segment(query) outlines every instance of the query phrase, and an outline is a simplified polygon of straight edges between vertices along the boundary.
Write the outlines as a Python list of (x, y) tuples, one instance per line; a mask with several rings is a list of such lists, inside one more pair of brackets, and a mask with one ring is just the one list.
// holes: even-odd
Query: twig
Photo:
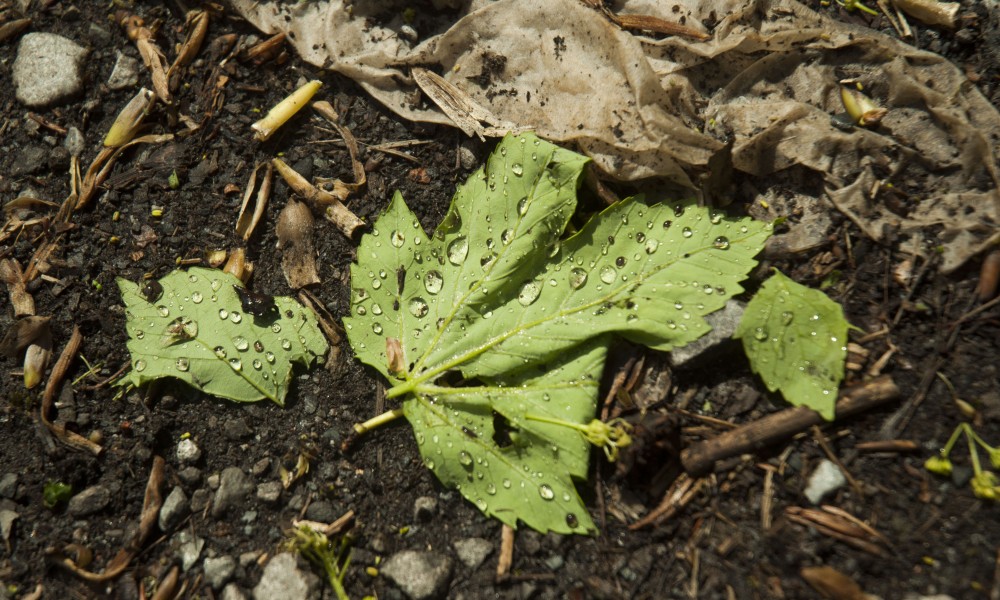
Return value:
[(855, 445), (855, 449), (861, 452), (870, 452), (874, 453), (881, 452), (890, 452), (894, 453), (911, 452), (919, 451), (920, 447), (917, 443), (911, 440), (904, 440), (899, 439), (895, 440), (879, 440), (864, 442), (860, 442)]
[(56, 438), (72, 448), (89, 452), (96, 456), (101, 453), (102, 447), (86, 438), (66, 429), (64, 425), (53, 423), (48, 416), (61, 387), (70, 366), (78, 351), (83, 339), (78, 327), (74, 327), (71, 337), (52, 370), (44, 392), (40, 414), (41, 421)]
[[(681, 458), (685, 471), (693, 476), (701, 475), (712, 470), (717, 461), (761, 449), (771, 444), (803, 431), (808, 427), (825, 422), (817, 412), (805, 407), (796, 407), (781, 411), (699, 443), (683, 451)], [(835, 407), (838, 418), (844, 418), (870, 409), (896, 398), (900, 392), (890, 376), (885, 375), (845, 391)]]
[(682, 473), (671, 486), (658, 506), (643, 518), (630, 525), (629, 529), (634, 531), (651, 525), (660, 523), (672, 517), (689, 503), (705, 484), (705, 478), (692, 479), (687, 473)]
[(509, 578), (511, 565), (512, 565), (515, 536), (514, 529), (508, 525), (504, 524), (501, 531), (501, 544), (496, 573), (496, 582), (501, 583), (505, 581)]

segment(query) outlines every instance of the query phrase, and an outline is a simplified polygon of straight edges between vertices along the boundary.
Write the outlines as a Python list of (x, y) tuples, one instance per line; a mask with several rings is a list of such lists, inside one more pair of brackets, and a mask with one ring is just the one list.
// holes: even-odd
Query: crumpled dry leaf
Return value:
[[(615, 5), (618, 15), (647, 15), (697, 28), (722, 16), (705, 42), (683, 37), (658, 38), (627, 32), (579, 1), (474, 0), (453, 15), (454, 21), (437, 23), (440, 33), (413, 45), (400, 32), (402, 17), (388, 21), (347, 0), (276, 5), (243, 0), (229, 0), (236, 10), (266, 33), (286, 32), (303, 59), (350, 76), (390, 110), (413, 121), (453, 124), (432, 102), (422, 102), (410, 69), (436, 67), (446, 80), (499, 120), (532, 129), (547, 139), (576, 145), (610, 176), (630, 181), (655, 176), (689, 188), (731, 135), (735, 168), (759, 177), (781, 175), (798, 190), (816, 190), (800, 196), (803, 202), (834, 203), (876, 241), (895, 228), (910, 236), (911, 249), (925, 252), (919, 232), (940, 229), (941, 270), (951, 271), (999, 237), (995, 225), (1000, 218), (999, 174), (991, 140), (1000, 137), (1000, 115), (956, 67), (943, 58), (865, 28), (834, 21), (792, 0), (628, 0)], [(890, 110), (879, 129), (842, 131), (831, 124), (830, 116), (842, 112), (838, 83), (844, 76), (860, 80), (869, 95)], [(870, 195), (876, 166), (898, 190), (918, 181), (906, 210), (894, 212)]]
[(280, 213), (276, 230), (279, 251), (282, 255), (282, 270), (290, 287), (296, 290), (309, 285), (320, 283), (316, 265), (316, 257), (312, 234), (314, 221), (310, 210), (304, 203), (291, 199)]

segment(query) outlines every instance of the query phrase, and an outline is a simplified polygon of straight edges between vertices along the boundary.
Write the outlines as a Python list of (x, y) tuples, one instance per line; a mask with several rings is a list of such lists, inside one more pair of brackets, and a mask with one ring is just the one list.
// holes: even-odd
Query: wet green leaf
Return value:
[(120, 383), (139, 386), (162, 377), (177, 378), (207, 393), (241, 402), (251, 402), (268, 398), (283, 406), (294, 362), (310, 366), (326, 353), (327, 345), (312, 312), (292, 298), (278, 297), (257, 315), (245, 313), (237, 289), (243, 285), (235, 276), (221, 271), (202, 268), (192, 268), (186, 271), (177, 270), (165, 276), (156, 284), (148, 283), (142, 287), (121, 278), (117, 280), (125, 304), (129, 351), (132, 358), (132, 369)]
[(839, 385), (844, 375), (848, 324), (839, 305), (820, 291), (803, 286), (776, 271), (749, 303), (734, 336), (741, 340), (754, 372), (758, 373), (770, 391), (780, 390), (786, 401), (797, 406), (806, 406), (818, 412), (827, 420), (833, 419)]
[[(528, 134), (506, 137), (484, 166), (459, 187), (448, 214), (429, 238), (398, 194), (362, 241), (352, 271), (351, 316), (344, 319), (348, 337), (359, 359), (379, 370), (395, 386), (386, 395), (404, 398), (403, 410), (414, 428), (423, 460), (446, 485), (456, 488), (486, 513), (514, 526), (519, 520), (540, 531), (587, 533), (594, 527), (572, 481), (586, 477), (589, 452), (580, 430), (593, 419), (608, 334), (616, 334), (663, 351), (689, 343), (710, 330), (702, 317), (722, 307), (740, 288), (770, 230), (768, 225), (687, 205), (646, 205), (641, 198), (624, 200), (593, 218), (576, 234), (563, 240), (563, 231), (576, 206), (576, 191), (586, 159)], [(395, 366), (389, 369), (387, 337)]]

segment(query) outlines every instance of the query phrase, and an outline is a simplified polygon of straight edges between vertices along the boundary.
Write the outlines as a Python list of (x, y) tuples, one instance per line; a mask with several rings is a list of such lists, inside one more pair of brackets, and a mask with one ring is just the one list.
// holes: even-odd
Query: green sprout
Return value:
[(878, 12), (871, 8), (865, 5), (859, 0), (837, 0), (837, 3), (847, 11), (852, 12), (857, 9), (874, 16), (878, 16)]
[(338, 542), (333, 542), (324, 534), (304, 524), (287, 532), (289, 538), (284, 545), (287, 550), (299, 553), (311, 563), (325, 572), (328, 581), (339, 600), (348, 600), (348, 596), (344, 588), (343, 581), (350, 562), (350, 547), (351, 539), (347, 536), (342, 536)]
[(72, 486), (61, 482), (53, 481), (49, 481), (44, 485), (42, 502), (47, 508), (51, 509), (61, 502), (68, 500), (72, 495)]
[(524, 417), (529, 420), (568, 427), (579, 431), (586, 441), (595, 446), (602, 448), (609, 462), (613, 462), (617, 460), (619, 449), (629, 446), (631, 442), (631, 425), (621, 418), (614, 419), (606, 423), (598, 419), (593, 419), (589, 424), (584, 425), (537, 415), (528, 414)]
[(956, 428), (946, 444), (937, 455), (930, 458), (924, 463), (924, 468), (933, 473), (940, 475), (950, 475), (952, 471), (952, 465), (949, 456), (962, 434), (965, 434), (969, 449), (970, 459), (973, 469), (973, 477), (970, 482), (973, 493), (976, 497), (987, 500), (1000, 501), (1000, 480), (995, 472), (984, 470), (980, 462), (977, 446), (985, 450), (993, 467), (1000, 468), (1000, 447), (994, 447), (988, 444), (975, 432), (969, 423), (961, 423)]

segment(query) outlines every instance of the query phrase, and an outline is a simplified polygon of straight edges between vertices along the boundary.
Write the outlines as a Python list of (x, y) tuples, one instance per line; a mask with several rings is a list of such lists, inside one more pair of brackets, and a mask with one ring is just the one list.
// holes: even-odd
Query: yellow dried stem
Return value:
[(253, 271), (253, 267), (252, 263), (246, 260), (246, 250), (243, 248), (232, 249), (227, 260), (222, 270), (235, 276), (245, 283), (249, 278)]
[(927, 24), (951, 28), (955, 28), (956, 18), (961, 6), (959, 2), (939, 2), (935, 0), (892, 0), (896, 7), (912, 17), (917, 19)]
[(256, 122), (251, 126), (255, 133), (255, 138), (259, 141), (266, 141), (282, 126), (310, 101), (322, 84), (316, 79), (303, 85), (272, 108), (264, 118)]
[[(245, 241), (249, 239), (264, 213), (265, 208), (270, 195), (273, 178), (273, 169), (270, 163), (264, 163), (255, 169), (248, 184), (236, 225), (236, 232)], [(256, 196), (253, 194), (257, 177), (257, 173), (263, 167), (267, 167)], [(251, 197), (255, 197), (253, 214), (247, 211)]]
[(119, 113), (104, 139), (104, 146), (110, 148), (118, 148), (132, 141), (146, 116), (150, 113), (156, 99), (156, 95), (146, 88), (142, 88)]
[(194, 10), (187, 13), (186, 20), (186, 26), (190, 29), (174, 61), (167, 72), (168, 78), (172, 77), (176, 71), (190, 63), (200, 50), (208, 30), (210, 12), (203, 10)]
[(10, 299), (16, 317), (35, 315), (35, 306), (32, 295), (26, 291), (24, 274), (20, 264), (15, 259), (2, 259), (0, 263), (0, 278), (7, 286)]
[(861, 126), (876, 126), (887, 113), (887, 109), (880, 107), (864, 94), (856, 89), (843, 84), (840, 89), (842, 102), (848, 114), (855, 123)]
[(276, 157), (272, 162), (279, 173), (296, 194), (314, 203), (324, 209), (324, 216), (333, 223), (348, 237), (352, 237), (358, 228), (364, 225), (364, 221), (355, 215), (343, 205), (342, 200), (346, 199), (349, 191), (345, 185), (337, 179), (333, 181), (334, 188), (333, 193), (316, 188), (292, 168)]

